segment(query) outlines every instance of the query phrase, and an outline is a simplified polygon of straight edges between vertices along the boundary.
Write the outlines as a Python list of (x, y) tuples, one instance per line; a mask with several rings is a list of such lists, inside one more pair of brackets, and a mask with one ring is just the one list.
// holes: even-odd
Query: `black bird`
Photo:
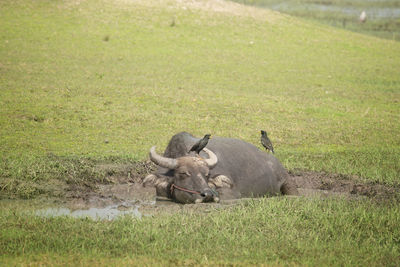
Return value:
[(271, 142), (267, 135), (267, 132), (263, 130), (261, 130), (261, 143), (266, 149), (272, 151), (270, 152), (274, 153), (274, 150)]
[(189, 151), (189, 152), (194, 151), (198, 154), (199, 154), (202, 149), (205, 148), (208, 143), (209, 140), (211, 135), (210, 134), (206, 134), (202, 139), (195, 143)]

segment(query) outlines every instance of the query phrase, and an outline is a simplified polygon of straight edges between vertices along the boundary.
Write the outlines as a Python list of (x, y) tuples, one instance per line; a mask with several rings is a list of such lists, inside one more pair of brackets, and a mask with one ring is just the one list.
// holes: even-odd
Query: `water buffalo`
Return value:
[(253, 145), (238, 139), (217, 137), (212, 138), (205, 149), (199, 155), (187, 154), (187, 152), (199, 139), (186, 132), (181, 132), (172, 137), (163, 155), (158, 155), (153, 146), (150, 150), (150, 158), (158, 167), (156, 172), (147, 176), (142, 183), (146, 186), (150, 184), (155, 186), (157, 195), (169, 198), (177, 202), (186, 203), (217, 202), (221, 199), (248, 197), (257, 197), (267, 195), (290, 194), (297, 194), (297, 189), (288, 179), (288, 174), (277, 158), (270, 154), (263, 152)]

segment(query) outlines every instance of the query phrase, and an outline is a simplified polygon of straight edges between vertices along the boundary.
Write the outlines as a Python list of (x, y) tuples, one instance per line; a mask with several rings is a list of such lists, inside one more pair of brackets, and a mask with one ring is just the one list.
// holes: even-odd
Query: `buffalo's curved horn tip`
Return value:
[(203, 151), (207, 153), (209, 157), (208, 159), (204, 159), (207, 164), (208, 165), (210, 169), (214, 167), (215, 167), (216, 163), (217, 165), (218, 160), (216, 155), (210, 150), (206, 148), (204, 148)]
[(177, 160), (172, 158), (169, 158), (158, 155), (156, 151), (155, 150), (156, 147), (154, 146), (152, 147), (151, 148), (149, 154), (150, 159), (156, 164), (162, 167), (170, 169), (175, 169), (177, 165)]

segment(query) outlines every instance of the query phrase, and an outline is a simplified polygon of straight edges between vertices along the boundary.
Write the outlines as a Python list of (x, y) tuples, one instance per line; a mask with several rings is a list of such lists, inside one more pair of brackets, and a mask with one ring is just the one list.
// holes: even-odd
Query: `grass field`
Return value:
[[(95, 167), (98, 162), (130, 163), (147, 159), (148, 149), (155, 144), (160, 152), (173, 134), (184, 130), (199, 136), (206, 134), (239, 138), (259, 146), (259, 129), (266, 129), (275, 146), (276, 155), (287, 168), (323, 171), (357, 176), (360, 181), (398, 185), (400, 175), (400, 43), (338, 29), (271, 11), (220, 1), (131, 1), (127, 0), (47, 1), (7, 0), (0, 2), (0, 198), (33, 198), (39, 195), (54, 195), (61, 184), (93, 184), (105, 181), (105, 175)], [(76, 263), (157, 265), (194, 263), (304, 265), (399, 265), (399, 207), (394, 205), (333, 199), (326, 200), (277, 198), (256, 200), (250, 204), (205, 216), (186, 214), (171, 217), (135, 220), (128, 218), (109, 223), (67, 218), (39, 219), (12, 206), (2, 205), (0, 218), (0, 262), (10, 265), (34, 262), (38, 264)], [(167, 224), (169, 231), (162, 230)]]
[(369, 201), (351, 201), (340, 199), (321, 200), (301, 198), (264, 198), (249, 201), (226, 210), (212, 211), (206, 214), (199, 214), (195, 212), (183, 213), (173, 216), (146, 217), (140, 220), (127, 217), (111, 222), (102, 222), (83, 219), (74, 219), (66, 217), (52, 218), (37, 217), (5, 207), (0, 218), (0, 248), (3, 252), (0, 261), (7, 265), (30, 262), (36, 265), (72, 264), (77, 265), (146, 265), (151, 266), (180, 265), (239, 265), (243, 266), (265, 264), (280, 266), (285, 265), (339, 266), (395, 266), (399, 264), (400, 212), (398, 205), (382, 205)]
[(214, 135), (240, 138), (259, 145), (259, 129), (266, 129), (275, 144), (278, 158), (290, 169), (299, 168), (357, 175), (368, 180), (391, 184), (398, 183), (400, 148), (399, 100), (400, 46), (396, 43), (326, 27), (268, 11), (221, 3), (202, 8), (191, 3), (184, 9), (173, 1), (168, 4), (121, 1), (45, 2), (3, 1), (1, 5), (1, 98), (0, 130), (2, 190), (30, 198), (44, 190), (34, 188), (32, 181), (46, 181), (52, 177), (64, 177), (73, 164), (78, 166), (70, 176), (74, 182), (85, 178), (81, 171), (92, 174), (92, 164), (83, 160), (144, 160), (152, 144), (164, 149), (172, 134), (184, 130), (199, 136), (209, 132)]

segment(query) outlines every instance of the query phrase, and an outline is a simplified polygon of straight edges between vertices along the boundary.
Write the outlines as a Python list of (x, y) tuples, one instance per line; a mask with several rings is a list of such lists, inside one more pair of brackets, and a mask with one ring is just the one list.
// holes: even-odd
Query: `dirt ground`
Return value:
[[(145, 176), (155, 170), (154, 164), (148, 161), (122, 166), (104, 165), (98, 167), (105, 169), (108, 176), (109, 184), (99, 184), (94, 187), (81, 187), (71, 185), (67, 190), (66, 198), (62, 201), (64, 206), (72, 210), (82, 210), (92, 208), (103, 208), (112, 205), (117, 205), (119, 210), (125, 210), (133, 208), (137, 209), (143, 215), (148, 216), (166, 213), (201, 211), (206, 212), (217, 209), (228, 207), (241, 200), (220, 201), (220, 203), (194, 204), (181, 205), (164, 198), (157, 198), (154, 187), (143, 187), (142, 182)], [(297, 185), (300, 196), (309, 197), (323, 197), (342, 196), (350, 198), (370, 198), (380, 201), (399, 199), (399, 188), (375, 183), (366, 183), (357, 177), (334, 174), (298, 170), (290, 172), (290, 179)]]
[(349, 176), (345, 175), (320, 172), (302, 171), (289, 172), (291, 178), (298, 187), (300, 195), (306, 196), (313, 195), (327, 196), (338, 195), (350, 197), (366, 197), (375, 199), (379, 201), (389, 200), (398, 197), (398, 194), (400, 187), (392, 187), (382, 184), (374, 183), (368, 182), (370, 183), (363, 182), (358, 176)]

